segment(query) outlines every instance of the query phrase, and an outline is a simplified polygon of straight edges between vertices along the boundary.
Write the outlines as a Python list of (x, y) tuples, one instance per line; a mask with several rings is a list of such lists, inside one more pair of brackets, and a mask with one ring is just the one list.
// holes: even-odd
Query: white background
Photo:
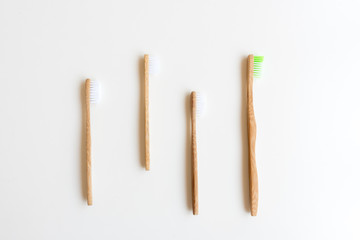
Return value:
[[(359, 239), (360, 191), (360, 112), (359, 108), (360, 94), (359, 66), (360, 34), (359, 1), (342, 0), (292, 1), (285, 0), (181, 1), (118, 1), (72, 0), (52, 1), (0, 0), (0, 239), (263, 239)], [(255, 84), (255, 111), (258, 127), (257, 151), (260, 197), (258, 217), (251, 217), (249, 212), (245, 99), (246, 56), (251, 53), (265, 56), (264, 78)], [(200, 122), (199, 165), (200, 216), (193, 216), (191, 209), (189, 124), (189, 94), (192, 89), (206, 94), (208, 101), (207, 112)], [(83, 85), (87, 77), (101, 81), (103, 92), (101, 103), (92, 107), (94, 207), (86, 206), (85, 191)], [(151, 172), (144, 171), (142, 74), (141, 59), (144, 53), (156, 54), (161, 62), (161, 73), (150, 81), (151, 123)]]

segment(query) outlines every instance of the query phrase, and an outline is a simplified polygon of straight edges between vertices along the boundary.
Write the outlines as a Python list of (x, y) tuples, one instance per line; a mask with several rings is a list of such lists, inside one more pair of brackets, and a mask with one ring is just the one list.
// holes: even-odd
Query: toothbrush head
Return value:
[(196, 113), (197, 117), (200, 117), (204, 115), (206, 108), (206, 96), (203, 94), (198, 92), (194, 92), (196, 97)]
[(263, 63), (264, 57), (262, 56), (253, 56), (254, 60), (253, 75), (255, 79), (260, 79), (262, 77)]
[(100, 100), (101, 95), (100, 92), (100, 84), (99, 82), (95, 80), (91, 80), (87, 79), (87, 81), (90, 81), (90, 96), (89, 94), (90, 99), (90, 103), (98, 103)]
[(160, 69), (160, 63), (157, 57), (153, 55), (147, 55), (147, 54), (144, 56), (148, 58), (148, 60), (149, 74), (151, 75), (155, 75), (159, 73)]

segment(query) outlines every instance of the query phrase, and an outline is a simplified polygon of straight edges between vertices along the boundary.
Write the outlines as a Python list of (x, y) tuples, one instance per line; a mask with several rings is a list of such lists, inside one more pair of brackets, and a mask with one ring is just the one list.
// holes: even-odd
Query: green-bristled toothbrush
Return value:
[(258, 185), (258, 177), (255, 156), (256, 129), (256, 122), (254, 113), (253, 100), (253, 82), (254, 78), (261, 78), (261, 73), (263, 60), (264, 56), (258, 56), (248, 55), (248, 68), (247, 91), (248, 117), (248, 141), (249, 163), (249, 173), (250, 195), (250, 208), (252, 216), (256, 216), (258, 209), (258, 200), (259, 196)]

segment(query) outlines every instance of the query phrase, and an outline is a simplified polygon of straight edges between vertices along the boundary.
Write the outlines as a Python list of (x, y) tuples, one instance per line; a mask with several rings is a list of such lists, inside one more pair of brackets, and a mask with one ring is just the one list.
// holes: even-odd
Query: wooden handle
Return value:
[(251, 215), (256, 217), (258, 208), (258, 178), (256, 164), (255, 153), (256, 131), (256, 124), (254, 112), (253, 101), (253, 80), (254, 60), (254, 56), (249, 54), (248, 61), (248, 71), (247, 92), (248, 114), (248, 141), (249, 163), (249, 174), (250, 180), (249, 178), (250, 188), (250, 201)]
[(197, 153), (196, 132), (196, 92), (192, 92), (191, 95), (191, 110), (192, 140), (192, 180), (193, 200), (193, 215), (198, 215), (199, 213), (198, 192), (198, 179), (197, 158)]
[(150, 148), (149, 129), (149, 55), (145, 54), (144, 57), (145, 65), (145, 69), (144, 73), (145, 73), (144, 79), (145, 83), (144, 82), (144, 87), (145, 93), (144, 91), (145, 107), (145, 168), (148, 172), (150, 169)]
[(86, 115), (86, 156), (87, 176), (87, 202), (89, 206), (93, 204), (92, 195), (92, 185), (91, 164), (91, 135), (90, 114), (90, 79), (86, 79), (85, 85), (85, 89)]

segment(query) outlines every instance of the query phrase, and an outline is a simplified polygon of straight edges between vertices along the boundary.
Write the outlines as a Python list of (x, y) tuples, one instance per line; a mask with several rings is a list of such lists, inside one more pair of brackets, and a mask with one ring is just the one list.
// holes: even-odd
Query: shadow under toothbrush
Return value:
[(139, 104), (138, 131), (138, 135), (139, 141), (138, 139), (139, 153), (139, 162), (141, 167), (145, 169), (145, 99), (144, 95), (145, 89), (145, 81), (144, 77), (145, 67), (144, 58), (142, 55), (138, 60), (138, 64), (139, 84)]
[(186, 118), (185, 120), (186, 124), (185, 147), (185, 192), (187, 206), (188, 210), (192, 212), (192, 169), (191, 162), (192, 164), (191, 147), (191, 108), (190, 103), (191, 101), (190, 94), (187, 93), (185, 96), (185, 114), (184, 114)]
[(242, 152), (241, 177), (242, 175), (241, 183), (242, 181), (243, 196), (244, 208), (246, 212), (250, 212), (250, 208), (249, 185), (249, 172), (248, 149), (248, 140), (247, 117), (247, 57), (244, 57), (241, 61), (241, 102), (240, 107), (241, 117), (240, 115), (241, 123), (241, 130)]
[(81, 146), (80, 153), (80, 177), (82, 197), (84, 201), (87, 201), (87, 182), (86, 161), (86, 112), (85, 91), (85, 86), (84, 81), (81, 81), (80, 90), (80, 95), (79, 93), (80, 98), (81, 108), (81, 139), (80, 148)]

